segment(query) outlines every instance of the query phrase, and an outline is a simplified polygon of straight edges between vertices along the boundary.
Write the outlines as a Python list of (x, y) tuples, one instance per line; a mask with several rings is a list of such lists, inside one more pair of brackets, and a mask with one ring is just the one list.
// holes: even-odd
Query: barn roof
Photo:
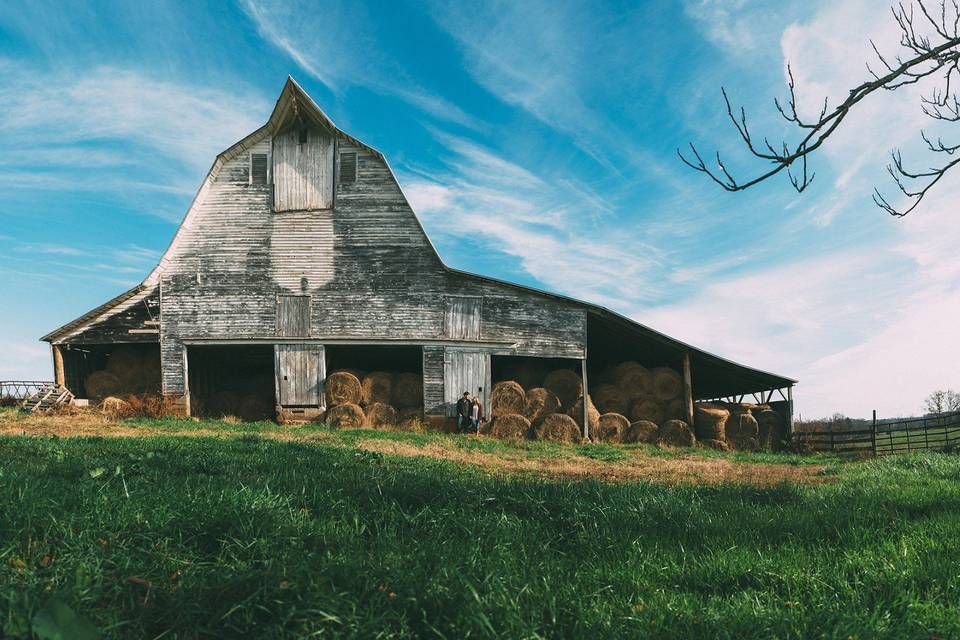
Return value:
[[(696, 375), (698, 397), (718, 397), (792, 386), (796, 380), (743, 365), (677, 340), (602, 306), (552, 292), (499, 279), (463, 271), (446, 266), (414, 211), (414, 218), (442, 267), (447, 271), (468, 278), (534, 293), (583, 307), (593, 317), (603, 321), (629, 339), (643, 341), (652, 350), (676, 356), (689, 352)], [(194, 198), (195, 203), (225, 162), (243, 153), (264, 136), (272, 135), (298, 121), (329, 129), (337, 135), (369, 150), (384, 162), (401, 191), (400, 183), (382, 152), (339, 129), (334, 123), (293, 78), (289, 75), (269, 118), (263, 126), (218, 154), (203, 183)], [(44, 336), (41, 340), (52, 342), (60, 341), (114, 310), (138, 294), (147, 293), (154, 289), (165, 263), (163, 256), (158, 264), (141, 284)], [(190, 227), (189, 213), (184, 219), (164, 255), (177, 243), (183, 229)]]

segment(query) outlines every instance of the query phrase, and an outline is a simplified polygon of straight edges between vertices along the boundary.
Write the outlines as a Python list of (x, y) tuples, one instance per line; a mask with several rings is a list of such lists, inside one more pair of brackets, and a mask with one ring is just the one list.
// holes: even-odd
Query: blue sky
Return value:
[(893, 220), (869, 203), (873, 184), (889, 187), (882, 176), (886, 150), (898, 144), (913, 152), (923, 120), (914, 94), (885, 94), (869, 100), (815, 162), (817, 180), (802, 196), (780, 179), (745, 193), (727, 194), (679, 163), (674, 150), (694, 139), (702, 149), (727, 151), (734, 166), (749, 167), (722, 112), (720, 85), (749, 110), (755, 129), (777, 139), (787, 131), (772, 109), (772, 97), (784, 95), (784, 62), (792, 61), (803, 110), (812, 111), (825, 95), (836, 98), (864, 78), (870, 36), (889, 43), (896, 34), (884, 2), (753, 1), (450, 3), (280, 2), (249, 0), (238, 3), (32, 3), (0, 16), (0, 339), (0, 378), (49, 378), (49, 353), (38, 337), (133, 285), (144, 277), (167, 245), (215, 154), (264, 123), (288, 73), (293, 75), (340, 127), (385, 152), (442, 256), (451, 266), (531, 284), (604, 304), (670, 334), (739, 361), (800, 379), (797, 409), (806, 416), (833, 413), (894, 415), (916, 413), (929, 390), (960, 385), (960, 350), (953, 326), (960, 307), (956, 176), (949, 177), (929, 201), (906, 220)]

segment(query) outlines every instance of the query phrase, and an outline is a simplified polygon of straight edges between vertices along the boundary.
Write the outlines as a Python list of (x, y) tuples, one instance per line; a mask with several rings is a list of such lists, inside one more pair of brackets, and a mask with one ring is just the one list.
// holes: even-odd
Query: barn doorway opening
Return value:
[(275, 413), (274, 345), (201, 345), (188, 347), (187, 355), (188, 359), (189, 385), (192, 415), (206, 417), (234, 416), (249, 421), (274, 419)]
[(494, 355), (491, 359), (493, 385), (508, 381), (517, 382), (528, 394), (532, 389), (547, 388), (558, 398), (561, 412), (566, 412), (576, 403), (582, 392), (582, 369), (581, 361), (577, 359)]
[(160, 352), (158, 343), (128, 343), (118, 344), (60, 345), (64, 368), (64, 385), (78, 398), (85, 398), (96, 404), (109, 396), (121, 397), (135, 395), (159, 393), (161, 384)]
[(377, 345), (327, 345), (326, 347), (326, 370), (328, 375), (345, 371), (353, 374), (361, 384), (361, 396), (358, 403), (365, 407), (377, 402), (394, 406), (399, 415), (423, 415), (423, 352), (421, 346)]

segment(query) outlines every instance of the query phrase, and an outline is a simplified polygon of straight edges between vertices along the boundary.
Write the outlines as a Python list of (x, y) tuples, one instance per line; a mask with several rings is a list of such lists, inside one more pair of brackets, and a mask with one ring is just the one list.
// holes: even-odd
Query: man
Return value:
[(472, 405), (469, 392), (464, 391), (462, 397), (457, 403), (456, 407), (457, 413), (457, 430), (459, 434), (469, 430), (471, 423), (471, 415)]

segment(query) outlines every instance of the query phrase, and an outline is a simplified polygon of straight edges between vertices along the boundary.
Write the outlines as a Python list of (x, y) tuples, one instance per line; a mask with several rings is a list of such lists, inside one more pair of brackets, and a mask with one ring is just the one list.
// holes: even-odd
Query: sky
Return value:
[(265, 123), (288, 74), (296, 78), (339, 127), (384, 152), (447, 265), (597, 302), (682, 340), (745, 364), (798, 379), (795, 409), (805, 418), (834, 414), (896, 416), (920, 413), (924, 397), (937, 388), (960, 388), (960, 342), (955, 331), (960, 310), (960, 222), (956, 219), (960, 172), (947, 176), (925, 203), (906, 219), (894, 219), (871, 204), (873, 185), (893, 195), (884, 171), (889, 149), (898, 146), (924, 166), (918, 131), (929, 124), (920, 111), (917, 88), (872, 96), (861, 104), (812, 164), (817, 178), (802, 195), (779, 178), (742, 193), (727, 193), (678, 161), (675, 150), (693, 141), (708, 153), (721, 149), (734, 169), (757, 169), (740, 147), (723, 109), (721, 86), (747, 111), (753, 130), (776, 140), (791, 133), (774, 111), (773, 97), (785, 97), (785, 64), (793, 66), (801, 112), (811, 116), (825, 98), (838, 99), (866, 78), (871, 36), (888, 53), (899, 37), (885, 2), (873, 0), (658, 0), (646, 2), (301, 2), (29, 2), (0, 17), (0, 379), (50, 379), (50, 348), (38, 338), (141, 281), (164, 251), (216, 154)]

